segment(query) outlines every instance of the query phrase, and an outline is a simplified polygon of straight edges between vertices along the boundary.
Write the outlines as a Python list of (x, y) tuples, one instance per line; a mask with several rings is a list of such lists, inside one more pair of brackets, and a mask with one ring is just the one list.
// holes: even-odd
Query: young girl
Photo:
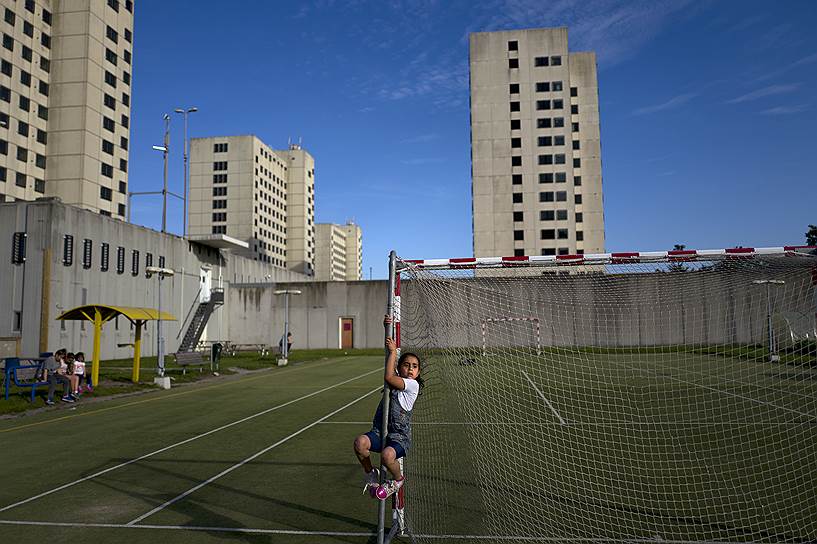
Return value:
[[(83, 352), (78, 352), (75, 354), (74, 369), (74, 374), (77, 378), (77, 386), (78, 390), (77, 393), (79, 394), (83, 392), (82, 382), (85, 375), (85, 357)], [(88, 382), (86, 381), (86, 387)]]
[[(375, 414), (370, 431), (357, 437), (354, 443), (354, 449), (366, 475), (364, 481), (364, 495), (367, 491), (374, 497), (384, 500), (396, 492), (403, 486), (404, 480), (398, 460), (406, 455), (411, 445), (411, 420), (413, 407), (422, 386), (420, 376), (420, 358), (414, 353), (404, 352), (397, 361), (396, 345), (392, 338), (387, 338), (385, 342), (388, 353), (384, 378), (389, 387), (390, 405), (386, 443), (384, 449), (380, 431), (382, 420), (383, 403), (382, 398)], [(372, 466), (370, 455), (372, 451), (381, 453), (381, 460), (394, 478), (378, 485), (378, 471)], [(392, 322), (389, 316), (383, 321), (387, 325)]]
[(74, 353), (67, 353), (62, 369), (70, 382), (71, 394), (74, 399), (79, 399), (79, 378), (75, 373), (76, 366), (75, 365), (75, 357)]

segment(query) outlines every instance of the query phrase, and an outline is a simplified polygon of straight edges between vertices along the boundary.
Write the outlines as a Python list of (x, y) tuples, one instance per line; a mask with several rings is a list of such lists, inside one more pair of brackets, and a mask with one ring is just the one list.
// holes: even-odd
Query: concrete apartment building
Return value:
[(237, 252), (255, 260), (267, 263), (309, 276), (313, 276), (315, 260), (314, 193), (314, 160), (310, 154), (295, 144), (284, 150), (274, 150), (254, 135), (193, 138), (190, 145), (190, 187), (189, 232), (191, 237), (220, 234), (246, 242), (249, 248)]
[(0, 200), (32, 200), (41, 196), (59, 196), (63, 202), (119, 219), (126, 218), (134, 8), (132, 0), (0, 0), (2, 44), (2, 68), (0, 75)]
[(315, 281), (357, 281), (362, 279), (362, 232), (359, 226), (349, 221), (344, 225), (328, 223), (316, 224), (316, 233), (315, 276)]
[(470, 79), (473, 219), (474, 253), (475, 257), (522, 255), (559, 255), (603, 252), (605, 246), (596, 58), (593, 52), (568, 52), (568, 28), (553, 28), (474, 33), (470, 35)]

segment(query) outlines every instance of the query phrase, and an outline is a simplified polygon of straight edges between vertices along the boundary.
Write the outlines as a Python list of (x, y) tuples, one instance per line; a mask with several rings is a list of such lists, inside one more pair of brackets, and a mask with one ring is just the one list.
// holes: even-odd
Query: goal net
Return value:
[(405, 531), (416, 542), (439, 542), (442, 537), (471, 542), (592, 541), (683, 541), (800, 542), (817, 540), (817, 344), (815, 340), (817, 256), (803, 248), (739, 249), (729, 250), (398, 262), (401, 349), (419, 353), (426, 385), (414, 408), (412, 449), (406, 459)]

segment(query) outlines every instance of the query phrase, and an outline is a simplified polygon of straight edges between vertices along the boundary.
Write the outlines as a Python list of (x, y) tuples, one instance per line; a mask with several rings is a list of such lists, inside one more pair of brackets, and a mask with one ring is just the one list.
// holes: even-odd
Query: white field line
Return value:
[(382, 386), (379, 386), (350, 402), (324, 416), (284, 438), (261, 450), (240, 462), (222, 471), (216, 475), (193, 487), (181, 494), (167, 501), (148, 512), (132, 520), (125, 525), (132, 526), (184, 498), (207, 485), (237, 469), (260, 456), (295, 437), (318, 424), (378, 391), (382, 390)]
[[(705, 422), (636, 422), (604, 421), (582, 422), (573, 420), (568, 424), (572, 427), (588, 426), (593, 427), (649, 427), (677, 429), (687, 427), (743, 427), (747, 426), (770, 427), (793, 427), (814, 425), (814, 422), (725, 422), (721, 421)], [(536, 427), (556, 425), (561, 425), (563, 423), (549, 422), (425, 422), (412, 422), (412, 426), (529, 426)], [(351, 425), (360, 426), (371, 425), (371, 421), (323, 421), (320, 425)]]
[(552, 405), (550, 402), (539, 389), (536, 385), (531, 379), (525, 371), (521, 371), (522, 374), (528, 381), (537, 393), (548, 407), (559, 420), (561, 425), (566, 425), (567, 423)]
[(382, 369), (376, 369), (300, 397), (275, 406), (254, 414), (184, 440), (116, 465), (34, 496), (0, 508), (0, 513), (62, 490), (140, 461), (228, 428), (242, 423), (303, 400), (377, 372), (382, 372)]
[[(309, 531), (234, 527), (184, 526), (172, 525), (134, 525), (95, 523), (29, 521), (13, 520), (0, 520), (0, 525), (77, 528), (129, 529), (150, 530), (195, 531), (255, 534), (321, 536), (356, 537), (368, 537), (375, 536), (374, 532)], [(556, 542), (563, 541), (567, 542), (623, 544), (627, 543), (640, 544), (658, 542), (665, 544), (725, 544), (721, 541), (663, 540), (643, 538), (620, 539), (612, 538), (552, 537), (542, 537), (499, 535), (431, 534), (416, 534), (412, 537), (427, 539), (474, 540), (501, 540), (547, 542)]]
[(659, 375), (657, 371), (645, 368), (635, 368), (622, 362), (621, 365), (628, 369), (637, 371), (652, 375), (656, 377), (664, 378), (715, 392), (749, 401), (755, 403), (807, 417), (814, 420), (815, 415), (782, 406), (769, 402), (764, 401), (736, 393), (734, 393), (713, 387), (670, 376)]

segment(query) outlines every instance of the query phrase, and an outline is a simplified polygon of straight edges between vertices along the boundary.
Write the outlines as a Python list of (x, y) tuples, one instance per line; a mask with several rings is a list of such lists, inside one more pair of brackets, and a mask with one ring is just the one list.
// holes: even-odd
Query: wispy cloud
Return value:
[(671, 171), (666, 171), (659, 174), (657, 175), (660, 177), (666, 177), (675, 175), (678, 172), (675, 170), (669, 170)]
[(399, 161), (403, 164), (408, 165), (418, 165), (433, 164), (445, 162), (446, 159), (439, 157), (432, 157), (430, 158), (422, 158), (406, 159)]
[(725, 102), (731, 104), (740, 103), (755, 100), (769, 96), (771, 96), (793, 92), (798, 89), (800, 85), (795, 83), (796, 84), (774, 85), (768, 86), (742, 95)]
[(768, 71), (755, 79), (756, 82), (762, 81), (775, 78), (796, 68), (817, 62), (817, 52), (801, 58), (796, 61), (776, 70)]
[(785, 115), (798, 113), (807, 110), (808, 106), (805, 104), (797, 104), (799, 105), (785, 106), (779, 106), (760, 111), (759, 113), (763, 115)]
[(430, 133), (428, 134), (423, 134), (408, 138), (405, 139), (400, 142), (402, 144), (423, 143), (436, 140), (440, 138), (440, 135), (436, 133)]
[(697, 93), (686, 93), (674, 97), (662, 103), (656, 105), (644, 107), (634, 110), (633, 114), (638, 115), (643, 115), (650, 114), (677, 108), (685, 104), (697, 96)]

